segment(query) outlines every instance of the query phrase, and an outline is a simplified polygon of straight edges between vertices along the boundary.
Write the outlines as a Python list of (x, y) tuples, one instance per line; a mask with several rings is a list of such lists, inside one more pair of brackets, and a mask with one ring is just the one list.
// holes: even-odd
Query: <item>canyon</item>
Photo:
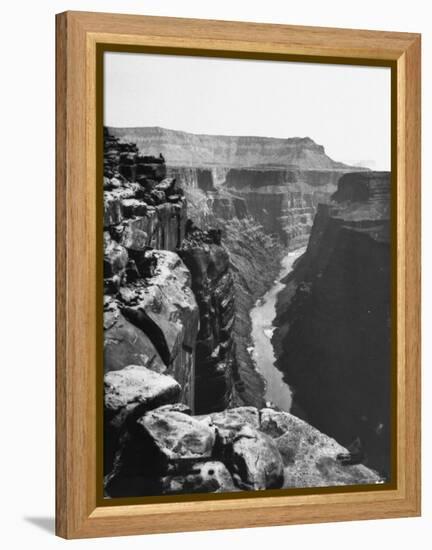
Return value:
[(345, 173), (362, 170), (333, 160), (325, 153), (324, 147), (307, 137), (298, 137), (284, 139), (255, 136), (225, 136), (201, 135), (155, 127), (137, 128), (108, 128), (109, 132), (118, 139), (135, 143), (138, 148), (150, 155), (161, 156), (166, 160), (168, 174), (176, 179), (183, 188), (197, 192), (201, 191), (211, 203), (210, 209), (220, 219), (232, 220), (233, 216), (241, 219), (250, 216), (259, 223), (267, 234), (277, 234), (284, 245), (296, 248), (307, 243), (317, 205), (327, 201), (336, 188), (338, 179)]
[[(280, 488), (382, 483), (384, 468), (342, 461), (349, 454), (347, 433), (333, 427), (338, 421), (328, 413), (320, 424), (307, 397), (307, 377), (299, 374), (303, 346), (314, 347), (295, 333), (296, 322), (306, 322), (310, 309), (297, 316), (303, 290), (317, 274), (315, 265), (334, 247), (331, 240), (321, 238), (334, 221), (342, 230), (370, 238), (385, 248), (387, 189), (384, 176), (334, 162), (309, 138), (284, 139), (228, 136), (201, 136), (157, 128), (104, 128), (104, 455), (105, 493), (107, 498), (193, 492), (218, 492)], [(278, 279), (285, 254), (307, 245), (306, 251), (294, 264), (292, 272), (280, 282), (273, 297), (277, 315), (272, 341), (275, 351), (275, 367), (294, 390), (295, 405), (308, 413), (301, 419), (266, 399), (266, 381), (252, 352), (253, 309)], [(386, 265), (386, 258), (377, 248), (365, 285), (380, 271), (382, 280), (370, 302), (380, 299), (386, 280), (379, 261)], [(378, 365), (386, 339), (381, 325), (387, 312), (376, 318), (377, 340), (383, 338), (374, 365)], [(329, 293), (329, 301), (345, 299), (333, 287), (338, 283), (329, 281), (318, 292)], [(333, 266), (339, 283), (344, 256), (343, 247)], [(361, 239), (349, 238), (344, 246), (362, 250)], [(335, 379), (329, 378), (326, 391), (334, 393)], [(374, 425), (385, 416), (377, 414), (369, 421)], [(374, 391), (381, 391), (384, 378)], [(316, 384), (315, 372), (309, 383)]]

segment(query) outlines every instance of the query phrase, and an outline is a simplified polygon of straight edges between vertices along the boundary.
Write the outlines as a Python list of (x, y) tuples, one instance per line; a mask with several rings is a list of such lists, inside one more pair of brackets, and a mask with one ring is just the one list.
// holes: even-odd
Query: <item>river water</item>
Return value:
[(275, 405), (286, 411), (290, 410), (292, 402), (292, 394), (290, 388), (283, 380), (283, 375), (275, 365), (276, 358), (271, 340), (274, 329), (273, 324), (276, 314), (276, 302), (278, 294), (285, 286), (279, 281), (289, 274), (292, 269), (294, 263), (305, 251), (307, 247), (303, 247), (290, 252), (281, 260), (281, 269), (277, 279), (274, 284), (261, 299), (259, 299), (250, 314), (252, 323), (252, 330), (251, 335), (253, 345), (250, 350), (258, 371), (262, 375), (266, 382), (265, 400), (271, 402)]

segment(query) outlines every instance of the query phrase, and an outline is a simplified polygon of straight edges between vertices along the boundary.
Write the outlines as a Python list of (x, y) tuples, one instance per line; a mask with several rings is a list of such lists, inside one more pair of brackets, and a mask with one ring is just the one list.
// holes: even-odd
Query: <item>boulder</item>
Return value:
[(337, 459), (338, 455), (347, 453), (346, 449), (330, 437), (322, 433), (304, 421), (289, 413), (276, 411), (272, 409), (262, 409), (261, 414), (261, 430), (272, 436), (284, 462), (284, 488), (337, 486), (342, 485), (374, 484), (381, 482), (380, 475), (363, 465), (344, 465)]
[(254, 429), (249, 426), (245, 426), (234, 438), (232, 453), (232, 468), (234, 480), (241, 489), (248, 490), (258, 490), (282, 487), (284, 480), (283, 460), (279, 451), (274, 441), (268, 436)]
[(167, 476), (162, 479), (162, 494), (168, 494), (214, 493), (233, 492), (238, 491), (233, 482), (232, 476), (226, 467), (222, 462), (214, 461), (197, 463), (186, 473), (182, 475)]
[(263, 408), (260, 412), (260, 427), (261, 431), (274, 438), (278, 437), (286, 433), (290, 428), (292, 429), (295, 425), (295, 420), (298, 420), (297, 417), (285, 412), (275, 410), (271, 408)]
[[(115, 457), (123, 445), (129, 425), (138, 417), (150, 409), (162, 405), (175, 402), (178, 398), (180, 393), (180, 385), (171, 377), (160, 374), (142, 366), (131, 365), (123, 369), (106, 373), (104, 379), (104, 470), (106, 474), (112, 471)], [(125, 457), (121, 456), (119, 465), (123, 466)]]
[(156, 448), (158, 452), (167, 462), (179, 467), (183, 465), (211, 458), (215, 441), (215, 429), (184, 413), (172, 410), (162, 410), (156, 409), (145, 414), (136, 421), (135, 431), (136, 437), (140, 437), (141, 434)]
[(220, 453), (222, 457), (229, 455), (235, 435), (239, 432), (247, 425), (256, 430), (259, 428), (259, 415), (258, 410), (254, 407), (245, 406), (226, 410), (208, 415), (203, 415), (198, 418), (208, 425), (216, 427), (218, 442), (218, 448), (222, 447)]
[(160, 374), (142, 366), (130, 365), (120, 370), (107, 372), (104, 377), (104, 394), (105, 414), (109, 417), (115, 417), (120, 422), (133, 413), (134, 417), (158, 406), (176, 402), (180, 394), (180, 385), (170, 376)]

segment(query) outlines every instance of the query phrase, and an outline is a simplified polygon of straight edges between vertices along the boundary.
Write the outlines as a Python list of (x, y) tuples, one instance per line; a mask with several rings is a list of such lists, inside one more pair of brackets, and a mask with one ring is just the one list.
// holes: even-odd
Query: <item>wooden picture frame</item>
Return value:
[[(78, 12), (57, 14), (56, 99), (57, 103), (56, 196), (56, 308), (56, 396), (56, 532), (60, 537), (73, 538), (247, 527), (412, 516), (420, 515), (420, 34), (340, 29)], [(96, 160), (100, 143), (97, 138), (98, 94), (96, 87), (97, 60), (101, 45), (110, 43), (130, 50), (145, 47), (147, 51), (198, 54), (211, 56), (291, 60), (387, 66), (392, 68), (392, 102), (393, 116), (392, 175), (397, 197), (395, 261), (397, 288), (395, 328), (397, 335), (395, 353), (397, 380), (395, 449), (397, 460), (395, 484), (385, 490), (313, 491), (281, 496), (256, 495), (252, 498), (225, 498), (99, 506), (97, 482), (97, 434), (101, 420), (96, 408), (101, 403), (97, 388), (97, 365), (101, 358), (101, 330), (98, 325), (99, 297), (97, 290), (102, 278), (98, 240), (100, 233), (97, 182), (100, 175)]]

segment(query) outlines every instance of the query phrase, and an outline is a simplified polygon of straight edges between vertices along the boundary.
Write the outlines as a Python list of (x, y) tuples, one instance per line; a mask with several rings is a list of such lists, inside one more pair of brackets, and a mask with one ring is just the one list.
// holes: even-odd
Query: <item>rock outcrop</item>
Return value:
[(176, 252), (184, 238), (186, 227), (186, 202), (181, 189), (172, 178), (165, 178), (166, 170), (163, 158), (141, 155), (135, 145), (121, 142), (105, 131), (104, 224), (104, 278), (105, 282), (104, 315), (105, 342), (104, 361), (105, 371), (118, 370), (128, 365), (142, 365), (159, 373), (170, 374), (181, 384), (182, 390), (181, 400), (193, 408), (194, 366), (195, 340), (199, 324), (199, 312), (191, 286), (191, 275)]
[(168, 405), (147, 411), (140, 417), (129, 420), (118, 443), (114, 465), (105, 478), (106, 497), (162, 495), (186, 493), (228, 492), (287, 488), (381, 483), (379, 475), (362, 465), (343, 465), (339, 457), (348, 451), (330, 438), (291, 414), (266, 408), (260, 411), (253, 407), (239, 407), (224, 412), (201, 416), (192, 416), (186, 411), (174, 410)]
[(119, 370), (128, 365), (144, 366), (160, 374), (171, 374), (182, 386), (180, 400), (194, 410), (205, 412), (221, 410), (227, 407), (232, 400), (233, 372), (237, 372), (235, 364), (235, 345), (231, 329), (234, 322), (234, 285), (227, 252), (221, 243), (220, 231), (200, 231), (188, 219), (186, 198), (175, 177), (167, 177), (165, 161), (162, 155), (156, 156), (141, 153), (134, 144), (118, 140), (105, 129), (104, 228), (104, 261), (105, 295), (104, 301), (105, 371)]
[(390, 174), (385, 171), (343, 175), (339, 182), (337, 192), (333, 195), (331, 204), (319, 206), (306, 253), (299, 260), (278, 298), (276, 326), (273, 341), (278, 357), (277, 366), (284, 374), (284, 378), (294, 390), (294, 399), (310, 423), (346, 446), (353, 444), (359, 459), (382, 473), (387, 479), (390, 475), (391, 391), (391, 343), (390, 339), (391, 267), (389, 234), (390, 220)]

